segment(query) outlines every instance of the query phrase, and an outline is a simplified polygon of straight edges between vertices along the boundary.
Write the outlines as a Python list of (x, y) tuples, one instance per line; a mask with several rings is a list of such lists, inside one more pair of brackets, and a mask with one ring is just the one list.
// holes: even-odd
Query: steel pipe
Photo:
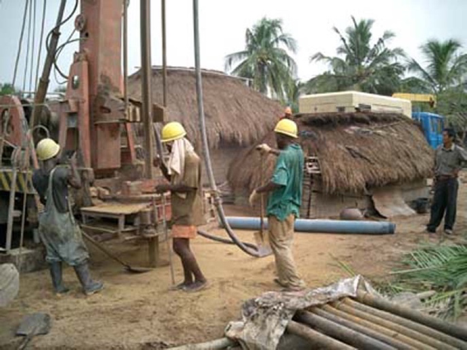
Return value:
[(396, 348), (356, 331), (312, 313), (303, 310), (296, 312), (295, 318), (302, 323), (304, 323), (316, 329), (321, 329), (324, 333), (355, 347), (359, 349), (366, 349), (371, 350), (375, 349), (384, 350), (394, 350)]
[(333, 350), (350, 350), (355, 348), (329, 337), (310, 328), (306, 326), (294, 321), (290, 321), (287, 326), (287, 331), (292, 334), (296, 335), (307, 340), (311, 344), (318, 347), (322, 347), (326, 349)]
[(342, 325), (373, 338), (381, 341), (398, 349), (411, 349), (413, 348), (399, 340), (385, 334), (380, 333), (373, 329), (374, 328), (369, 328), (362, 325), (348, 320), (333, 313), (330, 313), (320, 308), (311, 308), (310, 312), (325, 318), (338, 324)]
[(379, 297), (377, 297), (367, 292), (361, 291), (357, 291), (357, 300), (362, 303), (376, 308), (382, 310), (390, 312), (397, 315), (414, 321), (460, 339), (467, 340), (467, 329), (422, 313), (390, 302)]
[(29, 124), (31, 128), (39, 124), (39, 119), (42, 112), (43, 106), (47, 92), (48, 87), (49, 83), (49, 78), (53, 63), (56, 55), (57, 49), (60, 33), (60, 26), (65, 22), (62, 22), (63, 17), (66, 5), (66, 0), (61, 0), (55, 27), (53, 28), (51, 37), (50, 44), (47, 48), (47, 54), (42, 73), (37, 89), (34, 100), (34, 105), (33, 110), (31, 114)]
[[(394, 234), (396, 225), (394, 223), (386, 222), (358, 221), (323, 220), (319, 220), (297, 219), (295, 222), (295, 232), (312, 233), (336, 233), (359, 234)], [(227, 217), (227, 222), (233, 229), (254, 230), (260, 230), (260, 218), (256, 217)], [(267, 227), (268, 223), (267, 219), (265, 219), (265, 226)]]
[[(142, 77), (141, 81), (142, 111), (142, 116), (144, 129), (145, 167), (145, 178), (150, 179), (154, 178), (153, 165), (154, 154), (152, 107), (152, 88), (151, 43), (151, 25), (150, 4), (150, 0), (140, 0), (140, 11), (141, 49), (141, 73)], [(157, 143), (158, 149), (158, 155), (162, 156), (162, 151)]]
[(368, 313), (364, 311), (355, 308), (349, 305), (342, 302), (336, 302), (332, 304), (335, 308), (347, 313), (368, 321), (372, 323), (391, 330), (398, 333), (402, 334), (414, 340), (418, 341), (436, 349), (445, 350), (455, 350), (455, 348), (447, 344), (446, 344), (424, 334), (411, 329), (404, 326)]
[(434, 329), (418, 323), (409, 320), (399, 316), (394, 315), (391, 313), (379, 310), (363, 304), (349, 298), (345, 298), (343, 302), (357, 309), (395, 323), (405, 327), (409, 328), (425, 335), (431, 338), (436, 339), (440, 341), (460, 349), (467, 349), (467, 344), (461, 340), (450, 336)]

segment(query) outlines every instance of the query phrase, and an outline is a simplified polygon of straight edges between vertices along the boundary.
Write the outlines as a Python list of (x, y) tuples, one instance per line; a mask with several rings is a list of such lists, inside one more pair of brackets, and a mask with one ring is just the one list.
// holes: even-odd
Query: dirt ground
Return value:
[[(228, 322), (239, 318), (242, 302), (266, 291), (279, 289), (272, 281), (274, 277), (274, 262), (273, 257), (259, 259), (248, 256), (234, 246), (217, 243), (198, 237), (193, 243), (193, 248), (202, 268), (211, 283), (209, 288), (196, 294), (168, 291), (171, 283), (169, 266), (165, 266), (143, 274), (130, 274), (123, 272), (119, 265), (108, 259), (90, 246), (93, 276), (105, 282), (104, 292), (86, 298), (80, 291), (79, 284), (71, 268), (66, 268), (63, 278), (72, 291), (66, 296), (56, 297), (52, 292), (48, 270), (21, 275), (20, 295), (7, 308), (0, 310), (0, 349), (16, 348), (20, 340), (13, 335), (23, 316), (35, 312), (45, 312), (50, 314), (53, 320), (51, 332), (32, 341), (31, 348), (40, 349), (157, 349), (165, 346), (212, 340), (221, 337)], [(420, 215), (396, 220), (396, 235), (375, 236), (322, 234), (296, 234), (294, 246), (296, 261), (300, 272), (311, 289), (334, 282), (347, 275), (336, 263), (336, 259), (350, 266), (355, 271), (372, 280), (382, 279), (396, 266), (402, 254), (409, 251), (428, 239), (423, 230), (429, 215)], [(107, 242), (108, 247), (121, 253), (122, 258), (133, 264), (145, 264), (147, 257), (146, 245), (125, 245)], [(467, 196), (467, 184), (462, 184), (460, 189), (455, 240), (461, 240), (467, 224), (466, 202)], [(182, 277), (181, 265), (175, 257), (175, 271), (178, 282)], [(252, 232), (237, 232), (245, 241), (252, 241)], [(237, 215), (245, 209), (228, 207), (228, 212)], [(167, 260), (167, 252), (163, 243), (161, 249), (162, 259)], [(225, 235), (220, 229), (216, 234)]]

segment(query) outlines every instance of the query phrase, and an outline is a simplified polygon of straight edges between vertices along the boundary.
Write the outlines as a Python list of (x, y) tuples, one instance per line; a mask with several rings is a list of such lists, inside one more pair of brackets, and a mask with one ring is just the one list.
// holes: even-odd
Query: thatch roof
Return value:
[[(202, 70), (204, 105), (209, 144), (213, 148), (218, 147), (221, 141), (227, 143), (242, 146), (248, 146), (265, 136), (274, 125), (277, 119), (283, 113), (283, 107), (276, 101), (270, 99), (246, 86), (245, 82), (237, 78), (229, 76), (221, 72)], [(167, 78), (168, 93), (167, 100), (167, 121), (179, 121), (184, 125), (191, 140), (199, 140), (197, 104), (196, 95), (195, 74), (193, 69), (168, 67)], [(162, 73), (160, 67), (153, 67), (152, 76), (152, 90), (153, 102), (162, 105), (163, 100), (162, 83)], [(129, 96), (136, 99), (141, 99), (141, 81), (140, 70), (129, 77)]]
[[(420, 128), (415, 122), (402, 115), (365, 112), (359, 113), (330, 113), (315, 115), (297, 115), (295, 119), (299, 127), (300, 137), (299, 141), (306, 155), (319, 157), (322, 186), (324, 193), (362, 193), (371, 188), (403, 183), (425, 178), (429, 175), (433, 165), (433, 151), (428, 145)], [(260, 185), (260, 174), (259, 170), (260, 158), (253, 146), (238, 156), (231, 164), (228, 175), (228, 179), (233, 190), (238, 193), (246, 190), (250, 191)], [(276, 159), (271, 154), (267, 159), (265, 174), (270, 177)], [(270, 146), (275, 145), (275, 135), (271, 131), (261, 142), (267, 142)]]

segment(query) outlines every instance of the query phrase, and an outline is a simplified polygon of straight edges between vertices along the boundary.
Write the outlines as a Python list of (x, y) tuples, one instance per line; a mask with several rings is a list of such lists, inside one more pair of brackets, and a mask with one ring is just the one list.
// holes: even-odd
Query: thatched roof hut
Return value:
[[(278, 117), (283, 111), (283, 107), (276, 101), (270, 99), (246, 86), (245, 82), (238, 78), (232, 77), (220, 72), (208, 70), (202, 70), (204, 106), (209, 144), (211, 148), (218, 148), (222, 143), (240, 146), (248, 146), (265, 136), (274, 125)], [(167, 121), (179, 121), (184, 125), (191, 140), (199, 140), (198, 119), (195, 80), (195, 74), (194, 69), (169, 67), (167, 71), (167, 84), (168, 88), (167, 105)], [(160, 67), (153, 67), (152, 74), (152, 88), (153, 102), (162, 105), (163, 100), (162, 83), (162, 73)], [(141, 74), (139, 70), (129, 77), (129, 95), (136, 99), (141, 99)]]
[[(402, 115), (396, 114), (364, 112), (357, 113), (298, 114), (295, 119), (299, 126), (300, 142), (306, 155), (318, 157), (321, 171), (320, 178), (322, 192), (329, 195), (340, 193), (362, 194), (373, 188), (406, 183), (426, 179), (430, 174), (433, 163), (433, 152), (427, 143), (419, 126), (413, 121)], [(244, 193), (260, 185), (260, 174), (259, 170), (260, 158), (253, 146), (241, 154), (232, 162), (227, 177), (231, 186), (236, 193)], [(268, 156), (265, 173), (270, 177), (275, 161), (274, 156)], [(275, 146), (274, 133), (270, 132), (262, 141)]]

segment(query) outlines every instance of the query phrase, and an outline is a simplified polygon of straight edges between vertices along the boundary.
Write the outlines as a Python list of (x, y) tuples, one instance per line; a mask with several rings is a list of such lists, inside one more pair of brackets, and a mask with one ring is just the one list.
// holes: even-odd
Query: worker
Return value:
[(291, 107), (287, 106), (284, 111), (284, 115), (280, 118), (281, 120), (284, 119), (292, 119), (292, 111)]
[(49, 265), (53, 286), (56, 294), (60, 295), (69, 292), (68, 288), (64, 286), (62, 279), (62, 261), (73, 267), (86, 295), (90, 295), (103, 290), (103, 283), (91, 279), (88, 263), (89, 255), (82, 238), (80, 227), (76, 222), (72, 213), (68, 195), (68, 185), (77, 189), (81, 188), (81, 180), (77, 170), (75, 153), (70, 160), (70, 166), (58, 164), (60, 147), (53, 139), (47, 138), (38, 142), (36, 150), (37, 156), (41, 163), (41, 168), (35, 171), (32, 179), (33, 185), (40, 197), (40, 202), (46, 206), (39, 219), (39, 231), (40, 237), (46, 249), (46, 260)]
[(171, 192), (172, 219), (171, 226), (173, 241), (173, 249), (180, 258), (182, 263), (184, 274), (184, 281), (173, 288), (188, 292), (197, 292), (207, 287), (207, 280), (203, 274), (190, 247), (190, 240), (195, 238), (197, 233), (196, 225), (200, 223), (202, 203), (201, 196), (201, 162), (192, 145), (185, 137), (187, 132), (179, 122), (170, 122), (162, 128), (162, 140), (170, 154), (167, 166), (157, 157), (154, 165), (160, 167), (163, 174), (170, 183), (156, 186), (157, 193)]
[(467, 152), (462, 148), (454, 143), (455, 139), (455, 131), (451, 128), (445, 128), (442, 133), (443, 139), (443, 144), (438, 147), (435, 152), (434, 179), (434, 194), (433, 203), (431, 207), (431, 213), (430, 220), (427, 226), (428, 233), (435, 233), (437, 228), (440, 224), (444, 215), (444, 233), (448, 235), (452, 235), (456, 216), (458, 185), (458, 176), (464, 162), (467, 162)]
[(281, 119), (274, 128), (278, 150), (272, 148), (266, 144), (258, 145), (258, 150), (264, 154), (270, 153), (278, 156), (271, 180), (265, 185), (254, 190), (249, 199), (252, 206), (262, 194), (269, 194), (267, 205), (268, 227), (270, 244), (275, 257), (278, 278), (273, 280), (287, 291), (297, 291), (305, 288), (305, 283), (298, 275), (292, 252), (295, 219), (299, 217), (302, 195), (302, 185), (304, 165), (304, 155), (300, 145), (295, 142), (297, 138), (297, 126), (294, 121), (287, 119)]

